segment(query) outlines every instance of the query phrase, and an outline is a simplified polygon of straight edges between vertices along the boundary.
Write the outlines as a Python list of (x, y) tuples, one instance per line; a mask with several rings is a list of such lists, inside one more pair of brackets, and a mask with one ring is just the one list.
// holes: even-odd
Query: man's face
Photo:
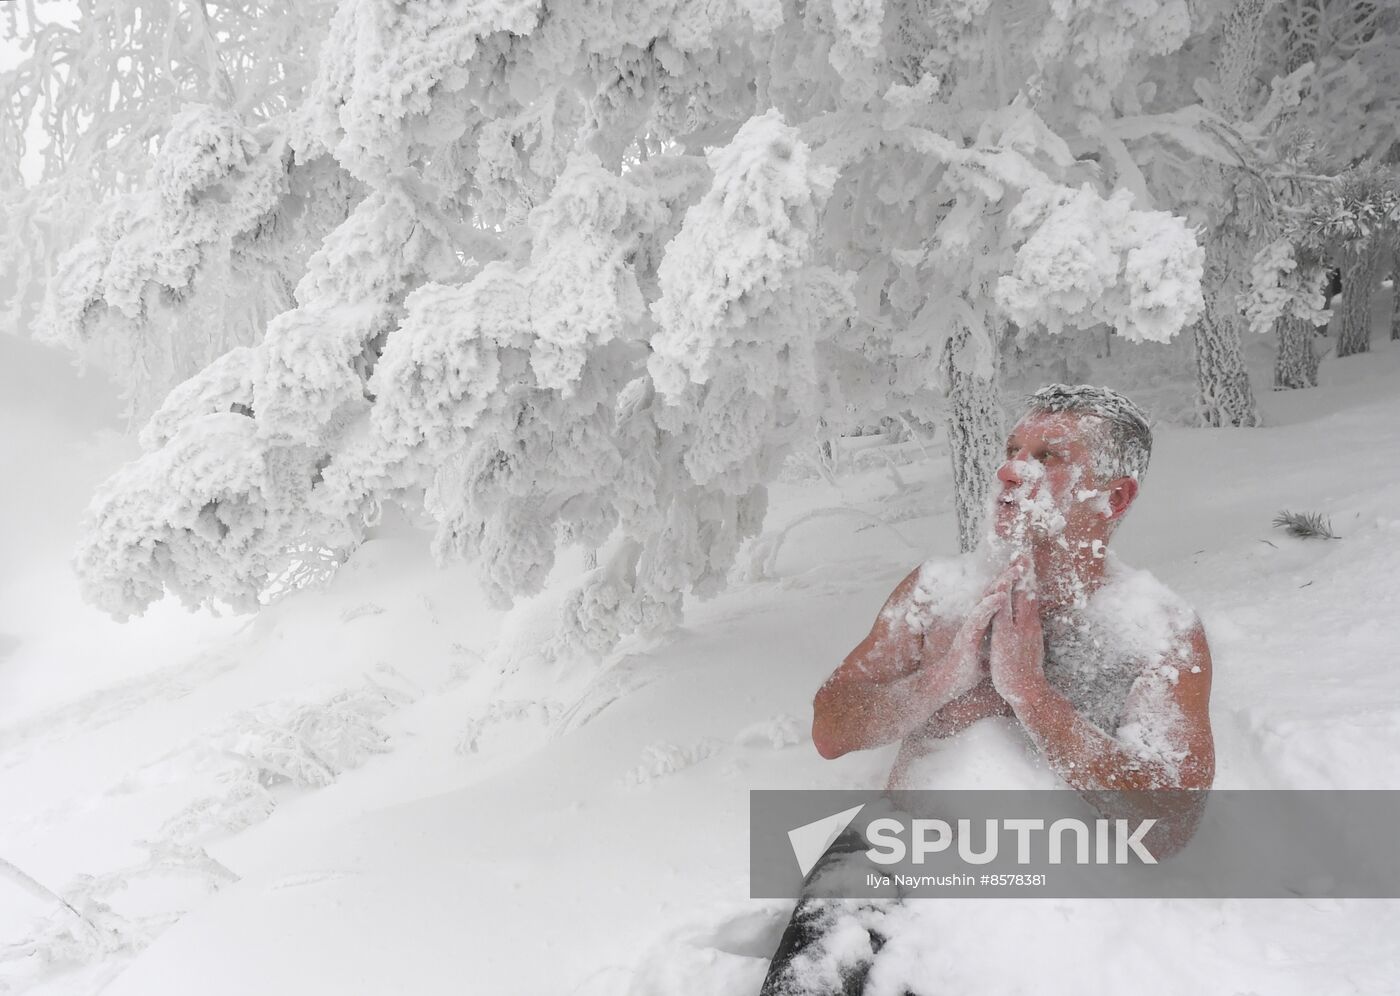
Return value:
[(1097, 538), (1106, 540), (1108, 523), (1112, 517), (1107, 491), (1093, 469), (1095, 452), (1102, 439), (1101, 423), (1096, 417), (1067, 413), (1052, 414), (1030, 413), (1019, 422), (1008, 437), (1005, 461), (996, 474), (1001, 485), (997, 495), (993, 527), (996, 535), (1004, 539), (1018, 539), (1035, 543), (1050, 541), (1065, 547)]

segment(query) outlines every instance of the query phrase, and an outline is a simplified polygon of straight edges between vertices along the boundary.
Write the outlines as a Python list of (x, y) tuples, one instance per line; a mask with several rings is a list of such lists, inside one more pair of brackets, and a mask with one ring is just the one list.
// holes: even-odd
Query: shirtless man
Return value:
[[(1150, 454), (1151, 434), (1143, 413), (1128, 399), (1104, 387), (1051, 385), (1036, 392), (1008, 439), (986, 540), (977, 552), (949, 561), (932, 561), (911, 572), (891, 594), (870, 632), (821, 687), (814, 700), (813, 742), (824, 758), (901, 741), (888, 788), (919, 789), (918, 766), (937, 743), (988, 717), (1015, 717), (1036, 752), (1060, 780), (1100, 808), (1127, 807), (1116, 815), (1159, 818), (1152, 854), (1165, 855), (1189, 839), (1200, 813), (1193, 800), (1167, 794), (1120, 796), (1117, 791), (1210, 788), (1216, 764), (1208, 710), (1212, 662), (1203, 629), (1193, 610), (1146, 572), (1123, 567), (1107, 552), (1108, 541), (1137, 496)], [(837, 989), (812, 988), (792, 971), (821, 950), (826, 935), (850, 937), (832, 927), (842, 908), (810, 895), (800, 900), (769, 969), (762, 996), (862, 992), (869, 962), (844, 970)], [(857, 849), (863, 842), (837, 842), (828, 857)]]
[[(824, 758), (902, 740), (890, 787), (907, 787), (902, 776), (937, 738), (951, 736), (985, 716), (1015, 716), (1046, 763), (1067, 785), (1081, 791), (1209, 788), (1214, 777), (1214, 751), (1208, 711), (1212, 664), (1203, 628), (1192, 611), (1143, 572), (1130, 572), (1140, 598), (1120, 601), (1165, 619), (1167, 648), (1149, 660), (1058, 660), (1055, 654), (1092, 626), (1083, 616), (1112, 628), (1114, 620), (1088, 611), (1109, 579), (1108, 541), (1137, 495), (1150, 453), (1151, 435), (1141, 411), (1124, 397), (1106, 389), (1052, 385), (1037, 392), (1008, 439), (986, 557), (1006, 556), (1007, 563), (962, 616), (944, 615), (921, 588), (922, 567), (911, 572), (894, 590), (868, 636), (852, 651), (815, 695), (812, 740)], [(1123, 643), (1095, 630), (1092, 637), (1111, 648)]]

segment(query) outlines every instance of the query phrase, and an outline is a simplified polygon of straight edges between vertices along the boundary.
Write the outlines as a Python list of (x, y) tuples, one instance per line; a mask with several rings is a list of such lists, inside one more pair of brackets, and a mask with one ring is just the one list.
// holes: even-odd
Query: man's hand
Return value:
[(990, 676), (988, 654), (992, 619), (1003, 608), (1008, 591), (1025, 572), (1025, 564), (1016, 560), (1008, 565), (985, 590), (981, 600), (964, 619), (957, 631), (942, 648), (926, 646), (922, 662), (925, 669), (916, 677), (918, 695), (936, 707), (923, 726), (910, 731), (909, 735), (919, 741), (952, 736), (973, 723), (986, 717), (1011, 715), (1010, 707), (994, 688)]
[(1036, 582), (1033, 565), (1028, 558), (1018, 558), (1010, 570), (1018, 579), (999, 596), (999, 602), (992, 616), (990, 658), (990, 675), (993, 686), (1001, 697), (1015, 708), (1043, 689), (1046, 683), (1044, 672), (1044, 638), (1035, 591)]
[(986, 675), (982, 646), (989, 636), (991, 618), (1016, 575), (1012, 570), (1005, 571), (988, 590), (987, 595), (950, 637), (948, 623), (935, 621), (927, 632), (910, 624), (909, 610), (920, 573), (915, 569), (892, 593), (869, 635), (847, 657), (817, 693), (814, 701), (813, 740), (820, 754), (831, 759), (852, 750), (878, 746), (901, 739), (923, 727), (940, 708), (974, 688)]
[(997, 576), (985, 591), (981, 600), (967, 615), (941, 655), (933, 656), (925, 651), (920, 662), (925, 674), (924, 690), (928, 701), (933, 705), (931, 716), (971, 692), (990, 677), (988, 654), (983, 650), (990, 642), (994, 619), (1004, 608), (1008, 592), (1025, 575), (1029, 561), (1018, 558)]
[(1005, 592), (1010, 583), (1010, 575), (1003, 575), (1004, 579), (999, 581), (968, 615), (954, 636), (941, 660), (924, 660), (931, 698), (936, 699), (940, 705), (962, 696), (974, 689), (989, 673), (982, 649), (991, 631), (993, 618), (1004, 605)]

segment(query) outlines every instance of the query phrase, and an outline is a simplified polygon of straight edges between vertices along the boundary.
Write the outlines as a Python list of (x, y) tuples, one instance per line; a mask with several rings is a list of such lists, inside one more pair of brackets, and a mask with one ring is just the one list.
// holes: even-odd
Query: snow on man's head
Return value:
[(1064, 413), (1092, 416), (1100, 420), (1104, 432), (1094, 448), (1093, 470), (1104, 481), (1119, 477), (1130, 477), (1140, 482), (1144, 477), (1151, 454), (1152, 436), (1147, 417), (1143, 410), (1125, 396), (1109, 388), (1089, 385), (1050, 384), (1043, 387), (1026, 399), (1026, 414), (1039, 413), (1053, 414)]

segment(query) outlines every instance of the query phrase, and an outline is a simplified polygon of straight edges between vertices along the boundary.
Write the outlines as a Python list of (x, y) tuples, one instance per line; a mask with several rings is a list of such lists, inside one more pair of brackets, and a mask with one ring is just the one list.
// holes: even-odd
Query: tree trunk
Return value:
[(1197, 403), (1202, 424), (1214, 427), (1230, 426), (1251, 427), (1259, 425), (1260, 421), (1243, 355), (1238, 317), (1233, 304), (1238, 287), (1236, 278), (1241, 261), (1249, 258), (1243, 240), (1228, 231), (1217, 230), (1207, 235), (1204, 241), (1205, 254), (1202, 281), (1205, 311), (1193, 327), (1198, 386)]
[(1336, 356), (1343, 357), (1369, 351), (1371, 301), (1384, 253), (1373, 246), (1347, 250), (1342, 257), (1342, 297), (1337, 338)]
[[(960, 550), (967, 552), (975, 549), (982, 537), (983, 521), (1005, 438), (998, 388), (999, 351), (996, 344), (997, 329), (988, 318), (983, 329), (975, 330), (960, 326), (945, 344), (942, 360), (948, 404), (948, 427)], [(977, 362), (979, 346), (984, 347), (982, 364)], [(991, 344), (976, 341), (983, 336), (991, 336)]]
[(1266, 15), (1271, 4), (1270, 0), (1238, 0), (1224, 17), (1221, 29), (1220, 49), (1216, 61), (1216, 71), (1220, 109), (1228, 118), (1237, 120), (1245, 118), (1245, 104), (1252, 86), (1258, 61), (1257, 53)]
[(1287, 314), (1278, 322), (1278, 350), (1274, 370), (1274, 390), (1309, 388), (1316, 386), (1319, 359), (1313, 348), (1314, 327), (1303, 320)]
[(1392, 307), (1390, 336), (1392, 340), (1400, 340), (1400, 250), (1397, 250), (1397, 264), (1391, 276), (1392, 290)]
[(1215, 427), (1227, 426), (1250, 427), (1259, 425), (1260, 421), (1243, 356), (1238, 324), (1234, 315), (1216, 296), (1208, 292), (1205, 314), (1193, 327), (1196, 356), (1198, 387), (1198, 405), (1203, 423)]

